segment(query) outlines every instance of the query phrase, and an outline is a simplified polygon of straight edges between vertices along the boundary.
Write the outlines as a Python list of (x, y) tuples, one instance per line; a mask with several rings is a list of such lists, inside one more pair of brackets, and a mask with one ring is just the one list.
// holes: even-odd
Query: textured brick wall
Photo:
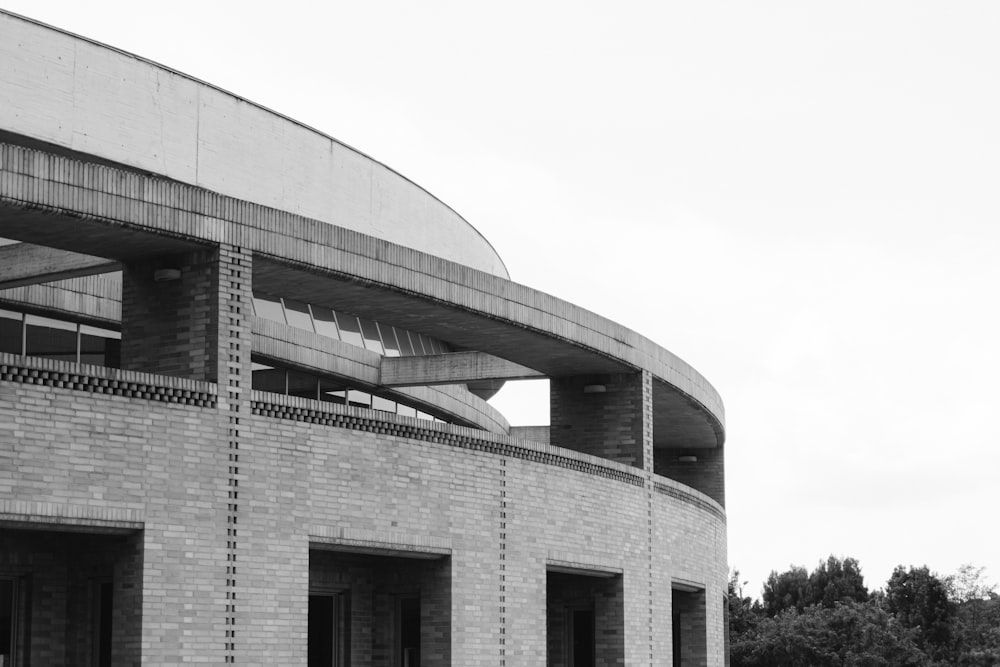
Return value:
[[(466, 667), (544, 665), (547, 562), (571, 557), (621, 570), (625, 665), (667, 664), (660, 644), (669, 645), (670, 577), (702, 582), (716, 600), (725, 580), (725, 525), (707, 510), (622, 480), (540, 462), (370, 430), (356, 430), (241, 413), (238, 428), (232, 424), (229, 406), (197, 407), (4, 380), (0, 384), (0, 441), (12, 457), (10, 468), (0, 468), (0, 486), (8, 497), (72, 507), (79, 512), (130, 512), (143, 522), (142, 653), (147, 664), (174, 663), (187, 656), (222, 665), (231, 652), (239, 665), (302, 664), (305, 657), (310, 548), (317, 536), (365, 533), (391, 542), (446, 545), (450, 575), (449, 607), (451, 664)], [(713, 640), (713, 607), (708, 608), (710, 665), (722, 664), (722, 632)], [(649, 586), (651, 572), (657, 590), (651, 615)]]
[[(122, 368), (213, 382), (218, 380), (218, 319), (220, 310), (219, 259), (217, 252), (205, 250), (184, 255), (169, 256), (127, 265), (123, 268), (122, 303)], [(157, 283), (153, 278), (154, 271), (163, 268), (180, 269), (180, 279)]]
[[(599, 375), (550, 378), (550, 444), (610, 459), (641, 468), (644, 464), (644, 418), (643, 411), (644, 387), (641, 374)], [(589, 393), (584, 392), (587, 386), (602, 386), (606, 391)]]
[[(654, 467), (655, 473), (689, 486), (707, 495), (724, 507), (725, 503), (725, 478), (724, 447), (710, 449), (705, 448), (691, 449), (671, 448), (654, 450)], [(697, 457), (696, 461), (679, 461), (679, 457)]]

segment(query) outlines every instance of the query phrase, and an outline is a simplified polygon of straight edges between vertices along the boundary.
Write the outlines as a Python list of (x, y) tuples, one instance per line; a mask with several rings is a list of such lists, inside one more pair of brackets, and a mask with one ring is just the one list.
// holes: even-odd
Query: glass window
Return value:
[(431, 415), (427, 413), (418, 410), (417, 413), (417, 418), (430, 421), (434, 421), (434, 417)]
[(34, 315), (27, 315), (25, 319), (25, 346), (27, 355), (73, 362), (77, 362), (77, 324)]
[(417, 411), (413, 408), (409, 406), (399, 403), (397, 406), (397, 414), (407, 417), (411, 417), (415, 418), (417, 415)]
[(312, 305), (311, 307), (315, 329), (318, 334), (335, 339), (339, 340), (340, 337), (334, 313), (331, 309), (319, 306)]
[(23, 317), (21, 313), (0, 309), (0, 352), (4, 352), (19, 355), (23, 353), (22, 341), (23, 339), (23, 326), (22, 321)]
[(379, 324), (378, 327), (382, 336), (382, 340), (385, 348), (385, 356), (396, 357), (401, 356), (400, 344), (397, 341), (395, 328), (389, 325)]
[(379, 354), (384, 354), (384, 351), (376, 324), (370, 320), (359, 318), (366, 348)]
[(14, 664), (12, 660), (14, 648), (15, 630), (15, 605), (16, 595), (15, 582), (10, 579), (0, 579), (0, 665), (10, 665)]
[(309, 306), (305, 303), (289, 299), (283, 299), (285, 310), (285, 315), (289, 325), (298, 328), (311, 332), (314, 332), (312, 320), (309, 310)]
[(416, 338), (413, 341), (415, 354), (431, 355), (435, 353), (430, 343), (430, 339), (422, 334), (414, 334)]
[(364, 340), (361, 334), (361, 329), (358, 320), (355, 316), (337, 311), (336, 316), (342, 340), (355, 346), (365, 348)]
[(407, 331), (400, 329), (396, 329), (397, 337), (399, 343), (401, 355), (404, 356), (414, 356), (414, 349), (411, 343), (411, 336), (415, 336), (415, 334), (408, 333)]
[(279, 298), (263, 294), (254, 294), (253, 301), (255, 313), (259, 317), (275, 321), (282, 323), (286, 323), (283, 308)]

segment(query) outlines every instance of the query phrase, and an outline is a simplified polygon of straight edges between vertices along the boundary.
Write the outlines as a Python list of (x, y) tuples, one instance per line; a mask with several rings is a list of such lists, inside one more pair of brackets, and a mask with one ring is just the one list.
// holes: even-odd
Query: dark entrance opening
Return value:
[(705, 590), (675, 582), (672, 591), (672, 636), (673, 664), (678, 667), (704, 667), (707, 663), (707, 630), (705, 600)]
[(380, 665), (384, 667), (442, 667), (450, 664), (451, 622), (451, 574), (450, 559), (444, 555), (407, 552), (405, 557), (383, 553), (355, 552), (313, 547), (310, 552), (308, 643), (308, 667), (345, 667), (349, 665)]
[(580, 574), (550, 569), (547, 575), (546, 597), (547, 619), (547, 667), (593, 667), (606, 664), (620, 664), (624, 659), (624, 618), (622, 580), (621, 576), (602, 572)]
[(142, 608), (142, 532), (137, 530), (86, 528), (74, 527), (78, 532), (52, 526), (0, 523), (0, 666), (66, 664), (102, 667), (140, 662)]

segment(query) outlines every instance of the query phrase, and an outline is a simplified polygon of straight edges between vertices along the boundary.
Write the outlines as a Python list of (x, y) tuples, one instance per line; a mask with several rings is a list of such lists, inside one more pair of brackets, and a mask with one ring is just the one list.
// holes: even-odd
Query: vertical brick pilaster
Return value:
[(228, 489), (225, 586), (226, 594), (225, 629), (225, 658), (227, 663), (236, 663), (239, 623), (237, 595), (239, 588), (239, 555), (240, 481), (246, 477), (240, 473), (241, 459), (241, 433), (249, 416), (249, 393), (251, 385), (250, 347), (251, 343), (252, 258), (250, 254), (239, 247), (224, 244), (218, 249), (217, 316), (214, 321), (215, 330), (217, 373), (219, 388), (219, 407), (227, 423), (228, 471), (227, 477)]

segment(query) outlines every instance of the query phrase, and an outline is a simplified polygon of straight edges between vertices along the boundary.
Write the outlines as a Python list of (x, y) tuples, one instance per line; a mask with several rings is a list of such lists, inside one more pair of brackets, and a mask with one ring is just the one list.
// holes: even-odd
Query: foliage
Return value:
[(731, 664), (735, 667), (799, 667), (807, 665), (815, 667), (920, 667), (931, 664), (916, 645), (913, 631), (902, 626), (877, 602), (860, 603), (848, 601), (835, 603), (830, 607), (811, 605), (800, 614), (790, 608), (772, 618), (763, 618), (754, 630), (739, 637), (731, 643)]
[(944, 581), (929, 571), (926, 566), (905, 568), (897, 566), (886, 585), (886, 607), (904, 626), (917, 630), (917, 644), (936, 659), (943, 659), (948, 656), (952, 647), (952, 622), (954, 614), (954, 607), (948, 598), (948, 592)]
[(764, 585), (762, 596), (764, 609), (768, 617), (774, 617), (783, 611), (791, 609), (801, 613), (807, 605), (808, 575), (804, 567), (790, 565), (790, 569), (780, 574), (773, 570)]
[(734, 570), (730, 578), (728, 590), (729, 628), (731, 638), (745, 634), (755, 628), (763, 613), (760, 603), (748, 596), (744, 596), (743, 587), (746, 582), (739, 582), (739, 570)]
[(799, 612), (812, 605), (819, 604), (831, 609), (836, 602), (848, 601), (865, 602), (870, 595), (864, 583), (858, 560), (851, 558), (840, 559), (832, 555), (825, 561), (821, 561), (817, 567), (811, 574), (807, 574), (805, 568), (798, 566), (792, 566), (784, 573), (771, 572), (763, 589), (763, 606), (768, 616), (773, 617), (788, 609), (794, 609)]
[(763, 605), (744, 594), (737, 570), (731, 575), (728, 594), (732, 667), (784, 666), (927, 667), (1000, 667), (1000, 594), (984, 578), (985, 568), (963, 565), (956, 574), (942, 579), (925, 567), (896, 567), (884, 590), (867, 591), (857, 561), (850, 558), (840, 560), (831, 556), (808, 575), (803, 567), (792, 567), (783, 573), (772, 571), (763, 589)]
[(825, 563), (821, 562), (817, 568), (810, 574), (807, 591), (807, 596), (810, 604), (821, 604), (825, 607), (829, 608), (833, 607), (835, 602), (850, 601), (863, 602), (869, 599), (869, 593), (863, 579), (858, 561), (849, 557), (841, 560), (831, 555)]

